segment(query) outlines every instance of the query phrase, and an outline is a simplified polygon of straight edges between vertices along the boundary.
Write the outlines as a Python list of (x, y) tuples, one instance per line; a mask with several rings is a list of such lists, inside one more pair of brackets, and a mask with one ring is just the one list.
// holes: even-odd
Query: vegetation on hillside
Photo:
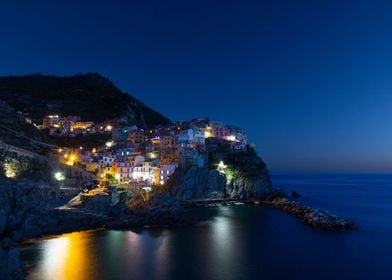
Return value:
[(157, 125), (170, 123), (170, 120), (142, 103), (142, 102), (117, 88), (111, 81), (97, 73), (89, 73), (87, 74), (61, 77), (57, 76), (50, 76), (38, 74), (22, 76), (14, 76), (0, 77), (0, 98), (17, 110), (29, 114), (35, 120), (40, 120), (47, 114), (77, 115), (81, 116), (82, 120), (89, 120), (98, 122), (110, 119), (122, 117), (127, 117), (129, 121), (141, 127), (153, 127)]
[(267, 167), (265, 163), (257, 154), (253, 147), (248, 145), (245, 150), (237, 151), (233, 151), (230, 147), (230, 142), (224, 140), (214, 139), (207, 139), (206, 142), (209, 158), (209, 168), (213, 169), (217, 169), (222, 161), (229, 182), (232, 177), (244, 177), (250, 179), (255, 179), (261, 176), (267, 176), (269, 179), (269, 175)]
[(34, 141), (31, 140), (46, 142), (44, 143), (52, 143), (52, 141), (46, 136), (44, 132), (39, 130), (31, 124), (27, 124), (24, 119), (23, 115), (19, 114), (10, 106), (4, 102), (0, 101), (0, 140), (8, 144), (31, 150), (34, 145)]

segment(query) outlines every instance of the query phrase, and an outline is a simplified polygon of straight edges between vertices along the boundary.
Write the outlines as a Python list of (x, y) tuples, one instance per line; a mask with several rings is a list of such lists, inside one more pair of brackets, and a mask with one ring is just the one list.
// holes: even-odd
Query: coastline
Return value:
[[(13, 279), (22, 279), (26, 276), (25, 265), (19, 260), (19, 249), (24, 243), (35, 239), (48, 238), (63, 234), (91, 230), (124, 230), (142, 228), (171, 228), (194, 225), (205, 220), (192, 214), (190, 209), (202, 207), (212, 208), (222, 206), (226, 207), (231, 205), (235, 206), (248, 205), (262, 205), (274, 207), (282, 210), (299, 218), (303, 223), (312, 227), (333, 230), (352, 230), (356, 228), (354, 224), (347, 219), (339, 218), (324, 211), (303, 206), (282, 192), (276, 191), (263, 199), (233, 199), (229, 201), (213, 199), (178, 201), (163, 195), (157, 195), (147, 204), (142, 205), (139, 209), (133, 210), (104, 204), (101, 199), (98, 206), (93, 199), (85, 201), (83, 205), (73, 209), (54, 209), (38, 213), (39, 217), (35, 217), (36, 222), (33, 227), (30, 223), (25, 223), (8, 237), (4, 238), (0, 241), (0, 258), (6, 262), (0, 273), (6, 273)], [(101, 212), (94, 214), (90, 211), (97, 211), (97, 205)]]

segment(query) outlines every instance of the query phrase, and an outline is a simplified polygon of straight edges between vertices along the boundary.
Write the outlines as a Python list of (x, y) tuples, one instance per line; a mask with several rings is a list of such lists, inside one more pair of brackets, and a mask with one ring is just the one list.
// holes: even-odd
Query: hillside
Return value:
[(77, 115), (81, 116), (82, 120), (91, 120), (97, 122), (120, 117), (126, 117), (133, 124), (135, 124), (142, 128), (149, 128), (157, 125), (170, 123), (169, 119), (145, 105), (144, 103), (117, 88), (111, 81), (97, 73), (89, 73), (87, 74), (61, 77), (59, 76), (50, 76), (38, 74), (22, 76), (12, 76), (0, 77), (0, 99), (6, 102), (14, 108), (19, 111), (30, 114), (33, 120), (41, 120), (44, 115), (55, 113), (66, 115)]
[(13, 108), (4, 102), (0, 100), (0, 141), (12, 145), (22, 148), (30, 150), (36, 149), (34, 146), (37, 142), (52, 143), (51, 139), (50, 139), (41, 131), (35, 128), (33, 125), (25, 123), (23, 115), (17, 113), (14, 108)]

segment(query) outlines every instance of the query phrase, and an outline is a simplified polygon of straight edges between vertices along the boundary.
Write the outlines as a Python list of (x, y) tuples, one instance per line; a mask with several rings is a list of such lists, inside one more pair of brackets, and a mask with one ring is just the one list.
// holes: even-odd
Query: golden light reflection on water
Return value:
[(44, 248), (42, 248), (43, 252), (42, 261), (39, 263), (38, 272), (43, 279), (70, 280), (80, 279), (81, 280), (87, 280), (95, 278), (93, 266), (94, 266), (94, 253), (92, 250), (92, 238), (85, 232), (74, 232), (76, 233), (66, 234), (57, 238), (51, 239), (46, 242)]

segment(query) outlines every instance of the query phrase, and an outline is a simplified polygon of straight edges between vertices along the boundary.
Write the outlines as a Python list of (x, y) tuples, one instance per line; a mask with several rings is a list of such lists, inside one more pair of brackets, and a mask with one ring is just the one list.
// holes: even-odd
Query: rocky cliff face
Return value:
[(40, 187), (39, 183), (26, 181), (27, 182), (20, 182), (17, 184), (13, 184), (2, 182), (3, 185), (0, 188), (0, 203), (1, 207), (0, 212), (0, 239), (5, 238), (9, 238), (17, 240), (19, 239), (17, 235), (21, 234), (29, 225), (34, 225), (36, 221), (35, 218), (40, 216), (47, 211), (49, 201), (47, 189)]
[(0, 183), (0, 267), (0, 279), (24, 279), (24, 268), (19, 259), (19, 251), (14, 247), (16, 242), (31, 228), (38, 228), (37, 223), (38, 219), (47, 208), (47, 194), (45, 190), (39, 187), (38, 183), (21, 182), (18, 184), (13, 184), (2, 180)]
[[(171, 191), (174, 197), (179, 200), (202, 199), (222, 198), (237, 199), (263, 198), (272, 190), (272, 186), (267, 167), (261, 158), (250, 148), (245, 151), (234, 152), (229, 148), (220, 143), (215, 143), (213, 147), (209, 146), (210, 164), (209, 168), (199, 168), (193, 167), (186, 169), (178, 168), (168, 183), (168, 187)], [(224, 163), (225, 167), (219, 171), (217, 169), (220, 162)]]
[(227, 197), (234, 199), (260, 198), (264, 198), (267, 194), (267, 193), (271, 191), (272, 187), (269, 177), (265, 174), (261, 173), (258, 177), (247, 177), (246, 175), (242, 175), (238, 174), (238, 175), (232, 177), (227, 187)]
[(171, 188), (173, 194), (176, 199), (181, 200), (197, 199), (214, 198), (222, 198), (225, 196), (226, 180), (226, 176), (222, 174), (215, 170), (204, 169), (202, 168), (192, 167), (187, 170), (179, 169), (178, 170), (175, 175), (175, 180)]

